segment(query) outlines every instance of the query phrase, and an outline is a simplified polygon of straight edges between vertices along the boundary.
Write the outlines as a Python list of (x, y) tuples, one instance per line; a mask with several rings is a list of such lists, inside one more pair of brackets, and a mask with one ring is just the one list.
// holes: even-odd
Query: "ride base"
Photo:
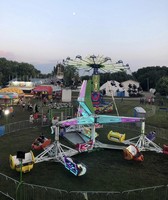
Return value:
[(139, 150), (140, 151), (154, 151), (158, 153), (163, 153), (163, 149), (151, 140), (147, 138), (145, 134), (144, 135), (145, 130), (144, 132), (145, 128), (145, 123), (143, 120), (141, 127), (141, 135), (138, 136), (124, 141), (123, 143), (127, 145), (134, 144)]

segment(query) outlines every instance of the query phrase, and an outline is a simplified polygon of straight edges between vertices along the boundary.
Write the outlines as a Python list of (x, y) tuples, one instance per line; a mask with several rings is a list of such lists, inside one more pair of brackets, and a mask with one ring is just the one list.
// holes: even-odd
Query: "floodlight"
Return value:
[(9, 109), (5, 109), (4, 112), (4, 113), (6, 116), (9, 115), (10, 112)]

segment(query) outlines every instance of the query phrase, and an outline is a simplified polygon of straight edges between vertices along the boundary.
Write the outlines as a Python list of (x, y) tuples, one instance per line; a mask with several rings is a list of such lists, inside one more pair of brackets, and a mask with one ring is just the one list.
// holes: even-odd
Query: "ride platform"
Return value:
[(66, 133), (64, 136), (65, 140), (66, 139), (71, 143), (75, 145), (88, 142), (90, 138), (78, 132), (68, 132), (70, 133)]
[[(75, 145), (80, 144), (86, 143), (91, 139), (86, 136), (80, 133), (76, 132), (71, 132), (64, 135), (65, 140), (66, 139), (71, 143)], [(119, 145), (105, 144), (96, 140), (94, 146), (94, 148), (112, 149), (118, 150), (122, 150), (127, 146)]]

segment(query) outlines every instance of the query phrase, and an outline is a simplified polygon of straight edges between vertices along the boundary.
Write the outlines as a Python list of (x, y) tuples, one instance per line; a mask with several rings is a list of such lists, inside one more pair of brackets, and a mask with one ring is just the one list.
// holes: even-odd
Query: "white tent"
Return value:
[(125, 91), (126, 90), (122, 87), (120, 87), (120, 83), (116, 81), (108, 81), (100, 87), (100, 90), (104, 90), (106, 91), (106, 95), (109, 96), (113, 95), (114, 96), (118, 96), (118, 94)]
[(129, 89), (129, 85), (134, 86), (135, 84), (136, 88), (137, 86), (136, 93), (138, 93), (138, 89), (140, 86), (139, 82), (132, 80), (128, 80), (126, 81), (125, 81), (121, 83), (123, 86), (124, 89), (125, 87), (125, 96), (129, 96), (128, 89)]
[[(111, 80), (113, 81), (108, 81), (100, 87), (100, 90), (104, 90), (106, 91), (106, 95), (109, 96), (111, 96), (113, 93), (113, 96), (120, 96), (120, 97), (122, 96), (129, 97), (128, 88), (129, 90), (129, 85), (133, 85), (131, 86), (135, 85), (138, 89), (140, 85), (139, 86), (139, 82), (132, 80), (128, 80), (121, 83)], [(121, 86), (122, 84), (122, 88)], [(137, 91), (138, 93), (138, 90)]]

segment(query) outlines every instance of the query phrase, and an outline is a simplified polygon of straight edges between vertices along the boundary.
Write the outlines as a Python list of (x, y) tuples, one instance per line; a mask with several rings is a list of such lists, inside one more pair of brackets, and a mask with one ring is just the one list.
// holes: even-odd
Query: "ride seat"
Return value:
[[(22, 170), (24, 173), (30, 171), (33, 167), (34, 161), (35, 163), (33, 152), (31, 151), (27, 153), (25, 153), (25, 157), (26, 158), (22, 159)], [(21, 167), (20, 165), (21, 163), (19, 159), (18, 159), (16, 155), (12, 156), (11, 154), (9, 159), (10, 163), (10, 167), (13, 169), (16, 169), (16, 171), (20, 171)]]

